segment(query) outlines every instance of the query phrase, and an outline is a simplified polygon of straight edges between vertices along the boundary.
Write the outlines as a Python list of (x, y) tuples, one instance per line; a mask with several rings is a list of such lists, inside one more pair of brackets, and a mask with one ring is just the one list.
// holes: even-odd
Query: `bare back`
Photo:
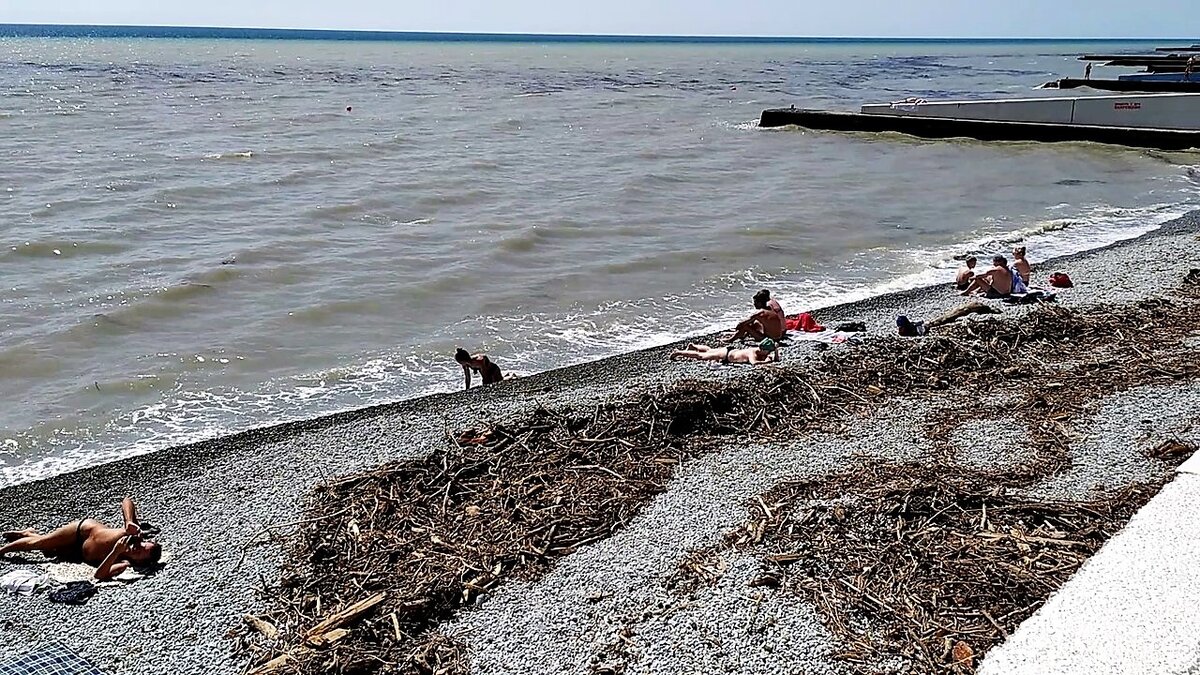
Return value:
[(779, 302), (773, 298), (767, 302), (767, 308), (769, 309), (778, 315), (782, 321), (785, 321), (785, 314), (783, 309)]
[(1003, 295), (1007, 295), (1012, 292), (1013, 284), (1012, 274), (1007, 268), (996, 266), (987, 271), (985, 274), (988, 278), (991, 288)]
[(762, 326), (766, 336), (776, 340), (781, 340), (785, 334), (785, 327), (784, 320), (781, 315), (769, 308), (765, 308), (756, 312), (753, 318), (757, 320)]

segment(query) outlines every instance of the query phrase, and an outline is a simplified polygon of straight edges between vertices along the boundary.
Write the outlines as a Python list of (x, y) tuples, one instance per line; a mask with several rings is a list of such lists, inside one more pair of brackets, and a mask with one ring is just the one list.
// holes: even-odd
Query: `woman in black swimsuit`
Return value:
[(696, 344), (689, 344), (687, 349), (673, 351), (670, 355), (671, 359), (689, 359), (701, 361), (718, 362), (725, 364), (742, 364), (759, 365), (779, 361), (779, 355), (777, 345), (774, 340), (765, 337), (757, 346), (746, 348), (716, 347)]
[(122, 501), (122, 510), (125, 521), (124, 527), (118, 528), (107, 527), (103, 522), (89, 518), (69, 523), (46, 534), (40, 534), (34, 529), (6, 532), (2, 536), (8, 543), (0, 547), (0, 555), (17, 552), (36, 551), (61, 561), (86, 563), (97, 568), (94, 576), (98, 579), (108, 579), (118, 575), (131, 565), (146, 566), (157, 563), (161, 555), (161, 548), (158, 543), (144, 539), (136, 514), (136, 507), (131, 499), (127, 498)]
[(469, 389), (471, 385), (471, 374), (473, 370), (481, 375), (483, 385), (501, 382), (504, 378), (500, 368), (484, 354), (477, 354), (473, 356), (462, 348), (457, 348), (455, 355), (455, 359), (463, 369), (465, 380), (465, 388)]

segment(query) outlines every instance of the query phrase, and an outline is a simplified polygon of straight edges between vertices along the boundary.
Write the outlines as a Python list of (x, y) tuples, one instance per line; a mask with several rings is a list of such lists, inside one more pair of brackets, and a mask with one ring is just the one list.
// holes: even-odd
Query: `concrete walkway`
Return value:
[(1093, 675), (1151, 673), (1158, 675), (1200, 675), (1200, 453), (1182, 465), (1175, 480), (1167, 485), (1057, 593), (1005, 643), (991, 651), (979, 670), (980, 675), (1024, 674)]

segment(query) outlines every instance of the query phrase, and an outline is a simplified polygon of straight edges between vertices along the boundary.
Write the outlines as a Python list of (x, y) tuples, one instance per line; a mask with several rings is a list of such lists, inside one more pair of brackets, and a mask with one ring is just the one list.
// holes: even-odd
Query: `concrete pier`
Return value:
[(977, 120), (827, 111), (788, 108), (764, 110), (760, 119), (760, 127), (770, 128), (794, 125), (810, 129), (851, 132), (897, 132), (923, 138), (968, 138), (987, 141), (1091, 142), (1167, 150), (1185, 150), (1200, 147), (1200, 131), (1102, 126), (1075, 124)]

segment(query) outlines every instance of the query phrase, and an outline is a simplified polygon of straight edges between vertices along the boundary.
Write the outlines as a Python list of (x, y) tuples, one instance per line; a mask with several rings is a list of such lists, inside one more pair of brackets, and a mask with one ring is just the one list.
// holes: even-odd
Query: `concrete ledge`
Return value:
[(1133, 673), (1179, 674), (1200, 672), (1200, 635), (1195, 626), (1200, 613), (1200, 521), (1200, 475), (1183, 472), (1131, 520), (1126, 528), (1117, 535), (1004, 644), (991, 651), (978, 671), (982, 675), (1016, 675), (1054, 673), (1061, 675), (1122, 675)]
[(1197, 452), (1182, 465), (1179, 467), (1178, 471), (1183, 474), (1193, 474), (1200, 475), (1200, 452)]
[(863, 132), (896, 132), (924, 138), (969, 138), (987, 141), (1090, 142), (1169, 150), (1200, 148), (1200, 131), (1116, 127), (1085, 125), (974, 120), (811, 110), (797, 109), (767, 109), (761, 114), (760, 127), (771, 128), (794, 125), (816, 130)]

